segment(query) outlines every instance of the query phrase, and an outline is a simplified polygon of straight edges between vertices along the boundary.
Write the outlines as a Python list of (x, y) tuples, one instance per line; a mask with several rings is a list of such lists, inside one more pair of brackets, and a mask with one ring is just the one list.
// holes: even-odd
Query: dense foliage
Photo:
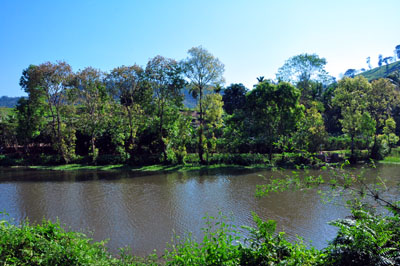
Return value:
[[(350, 149), (350, 158), (352, 162), (362, 159), (382, 159), (397, 143), (400, 130), (400, 115), (398, 106), (398, 75), (394, 74), (388, 79), (381, 79), (370, 82), (361, 76), (334, 81), (325, 70), (326, 60), (314, 54), (304, 54), (292, 57), (279, 70), (277, 75), (279, 82), (257, 78), (258, 82), (251, 91), (240, 84), (232, 84), (226, 88), (222, 88), (224, 65), (203, 47), (194, 47), (188, 51), (188, 58), (180, 62), (159, 56), (150, 59), (145, 68), (136, 65), (116, 67), (108, 73), (89, 67), (75, 73), (66, 62), (47, 63), (32, 65), (23, 71), (20, 84), (29, 97), (19, 99), (16, 109), (0, 109), (0, 153), (7, 154), (7, 158), (0, 160), (0, 164), (81, 163), (99, 164), (108, 163), (126, 163), (139, 165), (160, 163), (171, 164), (187, 162), (205, 164), (230, 162), (234, 158), (247, 158), (254, 157), (256, 162), (266, 164), (283, 163), (294, 154), (312, 161), (319, 152), (326, 155), (326, 151)], [(197, 107), (190, 109), (183, 105), (185, 96), (188, 91), (197, 102)], [(198, 154), (198, 159), (193, 158), (193, 154)]]

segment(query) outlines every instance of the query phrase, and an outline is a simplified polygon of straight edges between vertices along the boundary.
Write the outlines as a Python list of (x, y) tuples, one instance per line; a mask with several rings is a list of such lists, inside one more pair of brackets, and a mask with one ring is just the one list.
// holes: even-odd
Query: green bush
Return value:
[(266, 155), (260, 154), (252, 154), (248, 153), (246, 154), (213, 154), (213, 155), (209, 157), (209, 159), (208, 163), (211, 164), (229, 164), (247, 166), (259, 164), (269, 164), (269, 162)]
[(147, 258), (137, 258), (126, 254), (123, 249), (118, 259), (112, 256), (107, 250), (105, 246), (106, 242), (94, 242), (84, 234), (75, 232), (68, 232), (63, 229), (58, 222), (54, 223), (48, 221), (44, 221), (40, 224), (36, 225), (30, 225), (27, 221), (17, 226), (5, 220), (0, 220), (0, 264), (5, 265), (96, 265), (156, 265), (156, 256), (153, 255)]
[(326, 150), (343, 150), (348, 148), (351, 144), (351, 138), (346, 135), (342, 135), (340, 136), (335, 136), (329, 137), (327, 142), (326, 145)]
[(99, 155), (96, 159), (96, 164), (99, 165), (111, 165), (125, 163), (125, 159), (120, 155), (102, 154), (103, 155)]
[(91, 239), (87, 238), (83, 234), (72, 232), (67, 232), (60, 227), (59, 223), (53, 223), (49, 221), (43, 221), (40, 225), (32, 226), (26, 222), (18, 226), (13, 225), (3, 220), (0, 225), (0, 262), (5, 265), (85, 265), (99, 263), (103, 265), (111, 265), (115, 262), (107, 252), (104, 246), (105, 242), (95, 243), (91, 244)]
[(301, 242), (291, 243), (286, 239), (284, 233), (275, 234), (276, 225), (276, 221), (263, 222), (258, 216), (254, 215), (254, 218), (257, 224), (257, 228), (247, 227), (242, 228), (249, 231), (250, 237), (243, 237), (236, 227), (230, 224), (226, 217), (221, 215), (217, 217), (207, 217), (207, 228), (203, 229), (204, 233), (203, 241), (200, 243), (190, 236), (184, 239), (177, 237), (166, 253), (164, 258), (168, 265), (250, 265), (258, 266), (259, 265), (316, 265), (323, 262), (324, 253), (313, 248), (309, 248)]
[(339, 227), (338, 234), (327, 249), (328, 256), (326, 262), (331, 265), (356, 265), (371, 266), (375, 265), (379, 266), (390, 265), (400, 265), (400, 215), (388, 216), (377, 215), (365, 210), (352, 210), (353, 219), (340, 219), (329, 224)]
[(191, 154), (187, 154), (185, 158), (185, 163), (188, 164), (200, 164), (200, 162), (199, 157), (197, 153), (189, 153)]

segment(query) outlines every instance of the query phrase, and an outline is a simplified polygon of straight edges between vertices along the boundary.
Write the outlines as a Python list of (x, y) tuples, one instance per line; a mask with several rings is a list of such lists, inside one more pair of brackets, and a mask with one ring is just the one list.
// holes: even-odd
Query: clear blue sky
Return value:
[(302, 53), (315, 53), (328, 60), (326, 68), (330, 74), (337, 76), (349, 68), (359, 68), (366, 67), (366, 57), (371, 56), (371, 62), (376, 67), (378, 55), (389, 56), (393, 54), (394, 47), (400, 43), (400, 0), (362, 1), (283, 0), (279, 1), (254, 0), (151, 1), (120, 1), (82, 0), (78, 1), (0, 0), (0, 95), (17, 96), (25, 95), (18, 84), (23, 69), (32, 64), (39, 64), (47, 61), (66, 60), (76, 71), (89, 65), (107, 71), (118, 66), (136, 64), (144, 66), (150, 58), (159, 55), (180, 60), (187, 56), (187, 50), (194, 46), (202, 45), (225, 64), (225, 73), (226, 85), (240, 82), (251, 88), (259, 75), (274, 79), (278, 68), (290, 57)]

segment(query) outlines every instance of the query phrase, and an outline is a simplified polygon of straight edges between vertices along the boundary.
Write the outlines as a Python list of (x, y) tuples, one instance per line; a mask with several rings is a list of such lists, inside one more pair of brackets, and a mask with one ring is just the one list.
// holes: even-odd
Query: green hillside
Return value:
[(369, 70), (359, 74), (360, 75), (361, 75), (368, 79), (369, 81), (381, 78), (385, 78), (386, 77), (391, 73), (395, 71), (400, 71), (400, 61), (398, 61), (396, 62)]
[(0, 98), (0, 107), (6, 107), (11, 108), (15, 107), (19, 99), (23, 97), (13, 97), (3, 96), (1, 97)]

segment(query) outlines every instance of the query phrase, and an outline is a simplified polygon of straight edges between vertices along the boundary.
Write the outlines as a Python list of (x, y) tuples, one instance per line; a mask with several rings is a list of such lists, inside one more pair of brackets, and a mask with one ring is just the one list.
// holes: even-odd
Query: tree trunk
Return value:
[(160, 115), (160, 120), (159, 129), (160, 139), (159, 139), (163, 155), (163, 162), (166, 163), (167, 159), (166, 146), (163, 140), (162, 141), (163, 135), (163, 117), (164, 105), (162, 102), (161, 107)]
[(379, 149), (377, 143), (377, 134), (375, 134), (374, 139), (374, 141), (373, 146), (371, 150), (370, 157), (373, 159), (379, 159), (378, 156), (379, 158), (378, 152), (379, 154)]
[(92, 162), (95, 163), (96, 163), (96, 157), (97, 157), (95, 153), (95, 138), (93, 134), (92, 134), (91, 138), (91, 142), (92, 156)]
[(203, 142), (202, 138), (203, 134), (203, 120), (202, 103), (202, 88), (200, 88), (199, 91), (199, 103), (200, 119), (199, 136), (199, 146), (198, 144), (199, 159), (201, 164), (205, 164), (205, 162), (203, 156), (204, 152), (203, 147)]
[(269, 157), (270, 165), (272, 162), (272, 154), (273, 148), (271, 143), (269, 146)]
[(354, 164), (357, 161), (354, 154), (354, 148), (355, 150), (354, 143), (354, 137), (352, 134), (351, 139), (351, 150), (350, 163)]

